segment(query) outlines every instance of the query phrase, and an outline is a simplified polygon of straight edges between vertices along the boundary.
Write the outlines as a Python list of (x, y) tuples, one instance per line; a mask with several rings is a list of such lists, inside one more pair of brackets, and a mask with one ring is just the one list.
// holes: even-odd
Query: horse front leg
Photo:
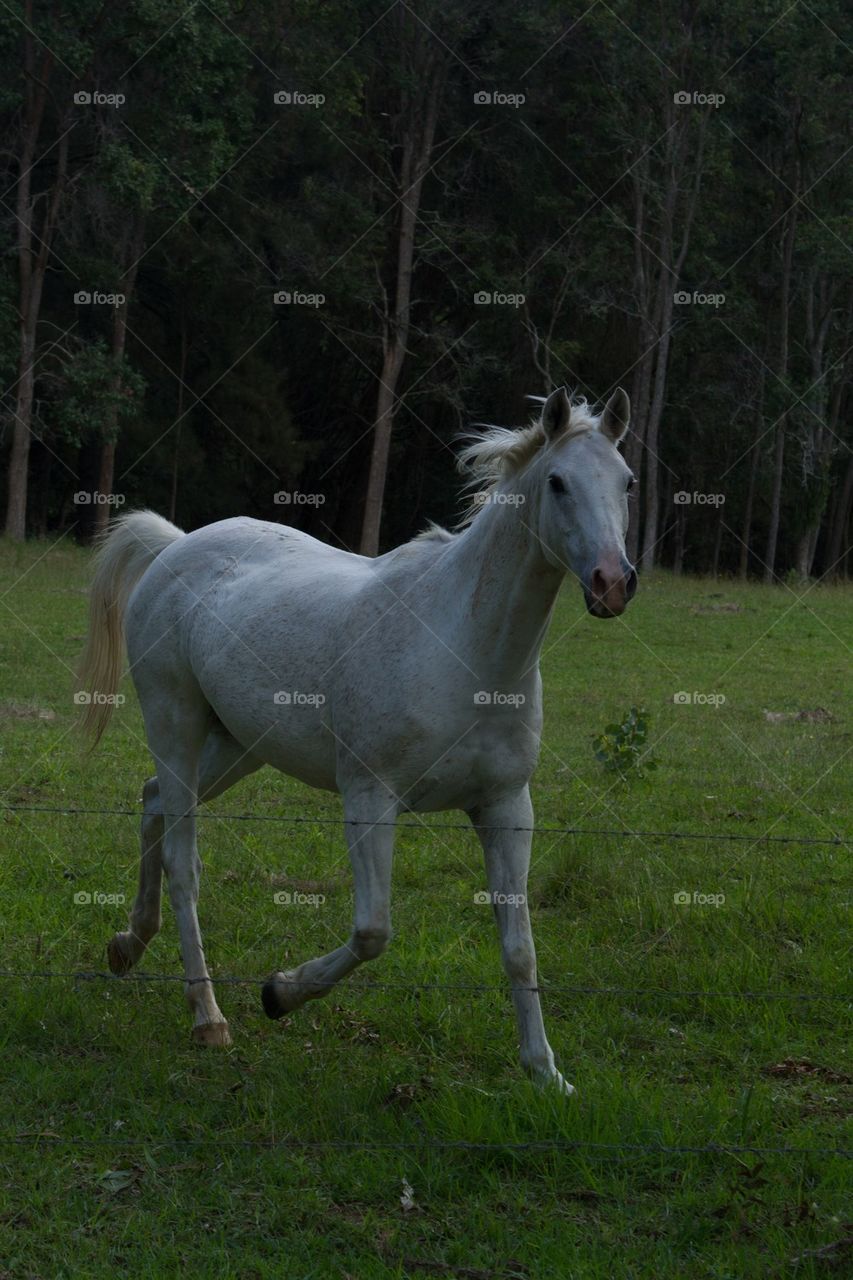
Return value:
[(298, 1008), (307, 1001), (325, 996), (337, 982), (365, 961), (378, 957), (385, 949), (391, 937), (390, 892), (397, 800), (384, 790), (372, 788), (354, 795), (344, 795), (345, 831), (354, 878), (354, 914), (353, 929), (349, 940), (332, 952), (304, 963), (294, 970), (274, 974), (264, 985), (262, 992), (263, 1007), (268, 1016), (275, 1019)]
[(546, 1036), (537, 986), (535, 950), (527, 903), (527, 882), (532, 841), (533, 812), (528, 789), (522, 791), (471, 811), (469, 815), (475, 826), (484, 851), (488, 885), (499, 932), (503, 964), (511, 985), (520, 1039), (520, 1054), (523, 1067), (539, 1084), (556, 1087), (567, 1096), (575, 1091), (556, 1068), (553, 1053)]

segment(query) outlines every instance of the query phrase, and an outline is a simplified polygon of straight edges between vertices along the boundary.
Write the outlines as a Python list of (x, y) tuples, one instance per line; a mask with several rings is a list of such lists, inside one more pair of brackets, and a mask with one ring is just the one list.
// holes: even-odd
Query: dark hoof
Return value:
[(275, 981), (271, 978), (262, 986), (262, 1002), (264, 1010), (268, 1017), (275, 1020), (283, 1016), (284, 1010), (281, 1006), (279, 995), (276, 989)]
[(110, 970), (117, 975), (123, 975), (129, 972), (134, 963), (127, 951), (126, 946), (129, 935), (116, 933), (107, 944), (107, 953)]

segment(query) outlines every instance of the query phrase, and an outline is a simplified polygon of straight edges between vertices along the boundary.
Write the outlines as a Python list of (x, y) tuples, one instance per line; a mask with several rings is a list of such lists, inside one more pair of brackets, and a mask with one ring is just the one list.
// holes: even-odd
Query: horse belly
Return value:
[(324, 722), (322, 706), (308, 708), (301, 705), (293, 715), (293, 704), (271, 703), (266, 700), (259, 705), (249, 698), (237, 699), (219, 697), (207, 693), (211, 706), (230, 734), (253, 756), (264, 763), (310, 786), (333, 791), (337, 790), (335, 740)]
[(481, 727), (457, 741), (451, 740), (446, 747), (424, 740), (419, 751), (412, 753), (407, 763), (406, 776), (399, 776), (397, 789), (405, 809), (414, 812), (433, 812), (452, 809), (468, 810), (525, 786), (534, 770), (538, 753), (538, 744), (531, 733), (520, 735), (514, 725), (511, 731), (503, 733), (496, 727), (484, 732)]

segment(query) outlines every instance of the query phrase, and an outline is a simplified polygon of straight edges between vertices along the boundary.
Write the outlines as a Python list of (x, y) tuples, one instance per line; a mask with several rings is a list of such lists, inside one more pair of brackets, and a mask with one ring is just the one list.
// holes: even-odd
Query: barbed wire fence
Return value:
[[(428, 831), (435, 830), (453, 830), (470, 832), (480, 829), (492, 831), (525, 832), (558, 836), (588, 836), (721, 842), (751, 842), (755, 844), (777, 844), (820, 845), (840, 847), (853, 845), (853, 836), (836, 835), (821, 837), (719, 832), (698, 833), (693, 832), (634, 830), (627, 828), (589, 828), (550, 825), (514, 826), (499, 826), (491, 824), (478, 827), (470, 822), (405, 822), (393, 819), (346, 819), (346, 824), (352, 826), (391, 826), (404, 830)], [(201, 809), (194, 816), (200, 820), (264, 822), (295, 826), (308, 825), (344, 826), (344, 817), (340, 816), (214, 812)], [(97, 808), (70, 806), (44, 806), (0, 803), (0, 812), (39, 813), (70, 816), (118, 816), (140, 818), (144, 815), (142, 808)], [(165, 813), (163, 817), (181, 817), (185, 815)]]
[(806, 1147), (717, 1143), (671, 1145), (652, 1143), (604, 1143), (555, 1139), (535, 1139), (519, 1141), (421, 1140), (417, 1141), (322, 1139), (302, 1139), (295, 1137), (261, 1139), (211, 1138), (163, 1138), (158, 1136), (109, 1138), (75, 1135), (62, 1136), (48, 1132), (11, 1135), (0, 1134), (0, 1146), (41, 1146), (82, 1145), (100, 1148), (173, 1147), (177, 1149), (222, 1148), (281, 1150), (420, 1151), (430, 1150), (445, 1151), (449, 1150), (490, 1152), (543, 1151), (571, 1151), (609, 1156), (625, 1153), (657, 1155), (750, 1155), (761, 1157), (772, 1155), (853, 1158), (853, 1149), (829, 1147)]
[[(565, 994), (595, 996), (664, 996), (673, 999), (701, 999), (705, 998), (740, 999), (851, 1001), (851, 994), (830, 992), (795, 992), (767, 990), (718, 991), (707, 989), (638, 988), (615, 986), (587, 986), (545, 983), (534, 986), (513, 986), (507, 983), (495, 984), (419, 982), (403, 983), (363, 981), (356, 979), (349, 982), (346, 989), (362, 991), (457, 991), (470, 993), (532, 991), (542, 994)], [(184, 975), (136, 972), (119, 975), (104, 971), (70, 970), (6, 970), (0, 970), (0, 979), (54, 979), (129, 983), (168, 982), (190, 985), (197, 983), (240, 986), (263, 986), (266, 979), (252, 976), (226, 975), (187, 979)], [(310, 985), (332, 989), (340, 986), (340, 982), (323, 982), (312, 978)], [(282, 977), (277, 979), (278, 985), (305, 985), (298, 980), (289, 980)]]
[[(577, 1141), (564, 1139), (534, 1139), (518, 1141), (487, 1141), (420, 1139), (415, 1141), (279, 1138), (164, 1138), (157, 1136), (123, 1136), (61, 1135), (45, 1130), (0, 1134), (0, 1147), (38, 1147), (84, 1146), (113, 1149), (152, 1147), (314, 1151), (386, 1151), (573, 1152), (608, 1158), (623, 1155), (709, 1155), (853, 1158), (853, 1149), (838, 1147), (806, 1147), (716, 1142), (688, 1144)], [(810, 991), (681, 989), (539, 983), (534, 987), (513, 988), (508, 983), (380, 982), (355, 980), (348, 988), (357, 991), (438, 991), (476, 993), (533, 990), (543, 993), (593, 997), (660, 997), (672, 1000), (752, 1000), (850, 1003), (851, 992)], [(554, 836), (669, 840), (833, 847), (850, 847), (853, 838), (838, 833), (825, 837), (717, 832), (705, 833), (563, 826), (499, 827), (489, 825), (488, 830), (523, 831)], [(224, 974), (215, 978), (187, 979), (181, 974), (135, 972), (121, 975), (96, 970), (0, 969), (0, 981), (72, 981), (76, 983), (179, 983), (210, 982), (219, 985), (263, 987), (266, 977)], [(200, 812), (197, 818), (227, 822), (261, 822), (292, 826), (343, 825), (343, 818), (317, 815)], [(105, 808), (11, 804), (1, 803), (0, 812), (84, 816), (142, 818), (141, 808)], [(396, 819), (352, 822), (348, 825), (387, 826), (427, 833), (431, 830), (475, 831), (471, 822), (403, 822)]]

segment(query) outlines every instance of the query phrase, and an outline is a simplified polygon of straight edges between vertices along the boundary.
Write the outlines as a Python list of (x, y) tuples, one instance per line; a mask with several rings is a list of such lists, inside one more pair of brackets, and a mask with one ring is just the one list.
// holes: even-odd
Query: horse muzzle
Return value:
[(589, 585), (584, 587), (584, 595), (588, 611), (592, 616), (602, 619), (620, 616), (637, 591), (637, 573), (631, 564), (623, 557), (602, 557), (590, 575)]

